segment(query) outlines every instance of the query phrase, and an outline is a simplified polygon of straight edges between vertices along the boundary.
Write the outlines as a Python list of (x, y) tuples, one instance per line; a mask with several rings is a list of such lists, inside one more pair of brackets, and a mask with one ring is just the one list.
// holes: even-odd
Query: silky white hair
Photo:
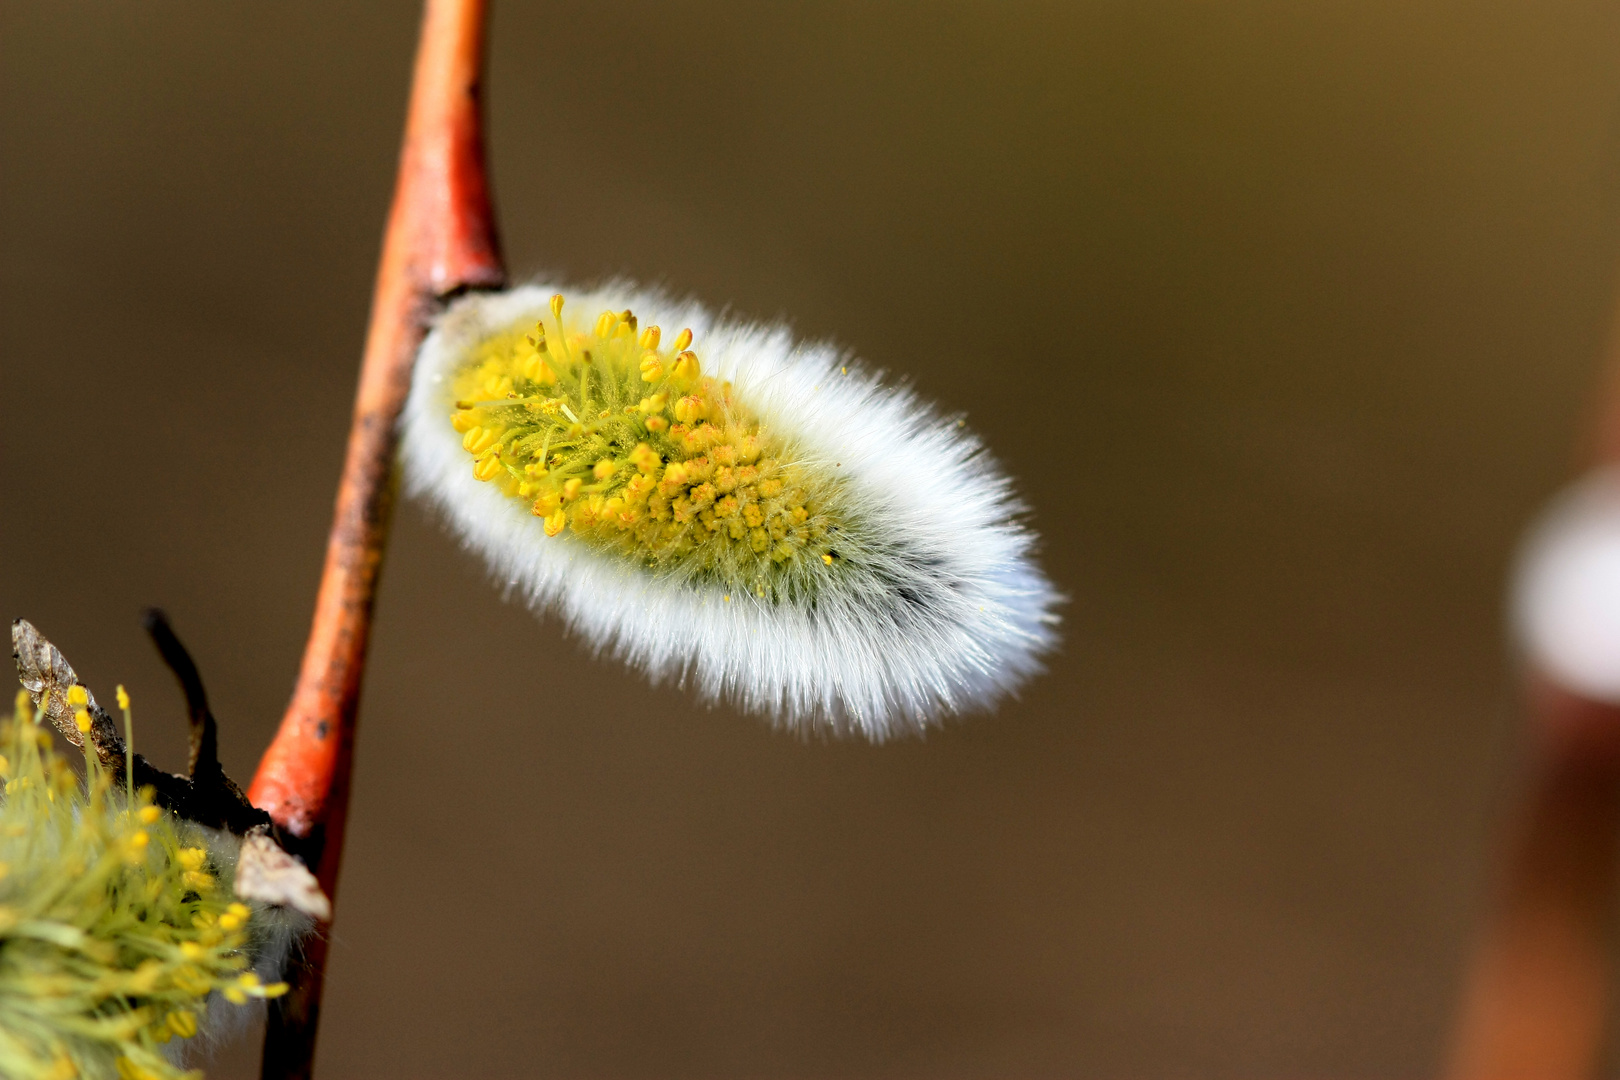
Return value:
[(1036, 541), (1007, 477), (958, 418), (943, 416), (905, 387), (888, 386), (833, 345), (797, 342), (786, 327), (727, 320), (696, 304), (621, 282), (567, 295), (569, 310), (582, 319), (605, 309), (634, 309), (643, 324), (692, 328), (704, 373), (729, 382), (769, 435), (792, 447), (796, 459), (840, 477), (847, 497), (849, 556), (812, 596), (798, 601), (761, 599), (744, 589), (675, 578), (565, 532), (552, 538), (524, 503), (475, 478), (461, 434), (451, 427), (453, 375), (483, 339), (539, 321), (558, 287), (541, 284), (465, 296), (444, 312), (422, 345), (401, 425), (405, 489), (437, 507), (465, 546), (482, 554), (495, 575), (539, 611), (555, 611), (596, 650), (621, 658), (657, 682), (691, 684), (705, 700), (725, 699), (800, 730), (857, 731), (874, 740), (925, 726), (944, 715), (991, 706), (1041, 669), (1040, 657), (1056, 645), (1058, 595), (1033, 558)]

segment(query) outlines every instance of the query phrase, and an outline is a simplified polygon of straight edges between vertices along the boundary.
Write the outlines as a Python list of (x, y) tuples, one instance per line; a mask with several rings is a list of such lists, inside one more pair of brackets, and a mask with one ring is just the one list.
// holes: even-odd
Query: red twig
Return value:
[(1540, 679), (1531, 693), (1533, 755), (1521, 815), (1506, 855), (1500, 894), (1477, 950), (1464, 995), (1462, 1014), (1448, 1075), (1453, 1080), (1582, 1080), (1595, 1076), (1603, 1044), (1611, 966), (1610, 941), (1616, 886), (1616, 838), (1620, 831), (1620, 710), (1581, 698)]
[[(1612, 979), (1612, 944), (1620, 834), (1620, 708), (1574, 694), (1541, 672), (1530, 678), (1528, 760), (1519, 815), (1504, 851), (1498, 894), (1481, 937), (1464, 988), (1460, 1019), (1446, 1073), (1448, 1080), (1586, 1080), (1596, 1075), (1601, 1060)], [(1620, 462), (1620, 364), (1612, 364), (1595, 413), (1597, 422), (1583, 456), (1593, 463)]]
[[(313, 623), (291, 703), (251, 785), (249, 797), (302, 841), (323, 888), (334, 900), (348, 799), (355, 720), (382, 557), (391, 518), (397, 419), (408, 393), (412, 361), (429, 319), (444, 296), (467, 287), (496, 287), (504, 281), (486, 180), (479, 99), (486, 0), (426, 0), (394, 200), (386, 228), (347, 450)], [(267, 1031), (263, 1075), (267, 1078), (307, 1077), (311, 1072), (326, 950), (325, 938), (312, 939), (300, 968), (291, 973), (294, 990), (277, 1002)]]

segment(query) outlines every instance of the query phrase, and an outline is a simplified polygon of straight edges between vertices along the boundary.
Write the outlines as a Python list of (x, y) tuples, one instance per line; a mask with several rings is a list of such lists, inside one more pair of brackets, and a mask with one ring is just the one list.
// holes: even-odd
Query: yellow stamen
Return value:
[[(475, 407), (449, 413), (478, 479), (525, 503), (545, 534), (615, 550), (647, 567), (690, 566), (683, 577), (717, 581), (764, 598), (826, 556), (841, 524), (843, 477), (820, 465), (802, 461), (748, 409), (747, 393), (705, 374), (689, 327), (674, 336), (672, 351), (661, 351), (662, 332), (655, 324), (640, 330), (633, 311), (604, 311), (586, 328), (564, 322), (561, 296), (550, 305), (555, 324), (498, 330), (476, 347), (453, 377), (447, 398)], [(491, 395), (510, 385), (518, 388), (510, 398)], [(541, 358), (549, 336), (553, 361)]]
[(701, 420), (706, 416), (708, 411), (706, 402), (700, 397), (693, 395), (689, 395), (681, 398), (677, 401), (674, 410), (675, 417), (678, 421), (690, 424)]
[(688, 350), (682, 352), (677, 356), (673, 369), (673, 374), (676, 379), (687, 385), (695, 384), (701, 375), (701, 366), (695, 353)]

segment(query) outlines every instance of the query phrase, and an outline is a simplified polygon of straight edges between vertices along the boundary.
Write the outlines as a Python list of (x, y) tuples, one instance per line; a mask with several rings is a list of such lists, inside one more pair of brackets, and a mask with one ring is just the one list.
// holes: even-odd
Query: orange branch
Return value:
[[(1602, 1059), (1610, 997), (1620, 841), (1620, 707), (1587, 699), (1560, 686), (1546, 674), (1532, 672), (1528, 700), (1528, 759), (1517, 816), (1503, 852), (1498, 889), (1463, 988), (1460, 1017), (1446, 1072), (1447, 1080), (1588, 1080), (1596, 1075)], [(1588, 464), (1620, 463), (1620, 321), (1616, 319), (1616, 339), (1589, 437), (1580, 454)]]
[[(396, 189), (385, 233), (352, 423), (313, 623), (292, 701), (250, 787), (249, 798), (305, 844), (301, 853), (313, 862), (321, 885), (334, 900), (346, 816), (355, 721), (382, 558), (391, 519), (397, 420), (408, 393), (414, 354), (441, 299), (462, 288), (499, 286), (503, 280), (484, 163), (480, 94), (486, 0), (426, 0)], [(266, 1038), (265, 1077), (310, 1075), (325, 955), (325, 938), (312, 942), (301, 970), (294, 972), (295, 990), (279, 1001)]]
[(1448, 1076), (1452, 1080), (1587, 1080), (1597, 1075), (1604, 1038), (1611, 960), (1610, 942), (1616, 886), (1616, 838), (1620, 831), (1620, 709), (1586, 700), (1540, 679), (1531, 693), (1533, 755), (1516, 831), (1505, 854), (1500, 891), (1472, 963)]

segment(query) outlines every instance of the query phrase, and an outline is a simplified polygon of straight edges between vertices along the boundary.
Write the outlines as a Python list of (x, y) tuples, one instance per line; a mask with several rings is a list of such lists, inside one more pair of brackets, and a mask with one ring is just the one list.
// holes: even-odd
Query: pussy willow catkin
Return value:
[[(150, 788), (129, 794), (87, 752), (81, 777), (56, 750), (41, 706), (36, 710), (21, 691), (10, 718), (0, 723), (0, 1054), (0, 1076), (15, 1080), (199, 1080), (202, 1072), (177, 1066), (181, 1044), (207, 1033), (219, 998), (233, 1007), (283, 994), (288, 986), (260, 977), (274, 970), (288, 941), (289, 925), (280, 911), (237, 901), (230, 890), (238, 843), (234, 837), (198, 826), (152, 803)], [(83, 687), (75, 686), (66, 695), (82, 734), (91, 730)], [(120, 687), (119, 698), (128, 719), (128, 700)]]
[(654, 678), (689, 680), (707, 697), (728, 699), (792, 725), (885, 736), (949, 713), (990, 705), (1030, 676), (1055, 640), (1057, 595), (1032, 558), (1034, 540), (1008, 482), (965, 426), (861, 368), (832, 346), (797, 342), (781, 327), (726, 321), (695, 305), (622, 284), (568, 297), (542, 285), (464, 298), (443, 316), (422, 347), (403, 423), (406, 486), (439, 506), (463, 540), (538, 609), (555, 609), (594, 646), (620, 656)]

